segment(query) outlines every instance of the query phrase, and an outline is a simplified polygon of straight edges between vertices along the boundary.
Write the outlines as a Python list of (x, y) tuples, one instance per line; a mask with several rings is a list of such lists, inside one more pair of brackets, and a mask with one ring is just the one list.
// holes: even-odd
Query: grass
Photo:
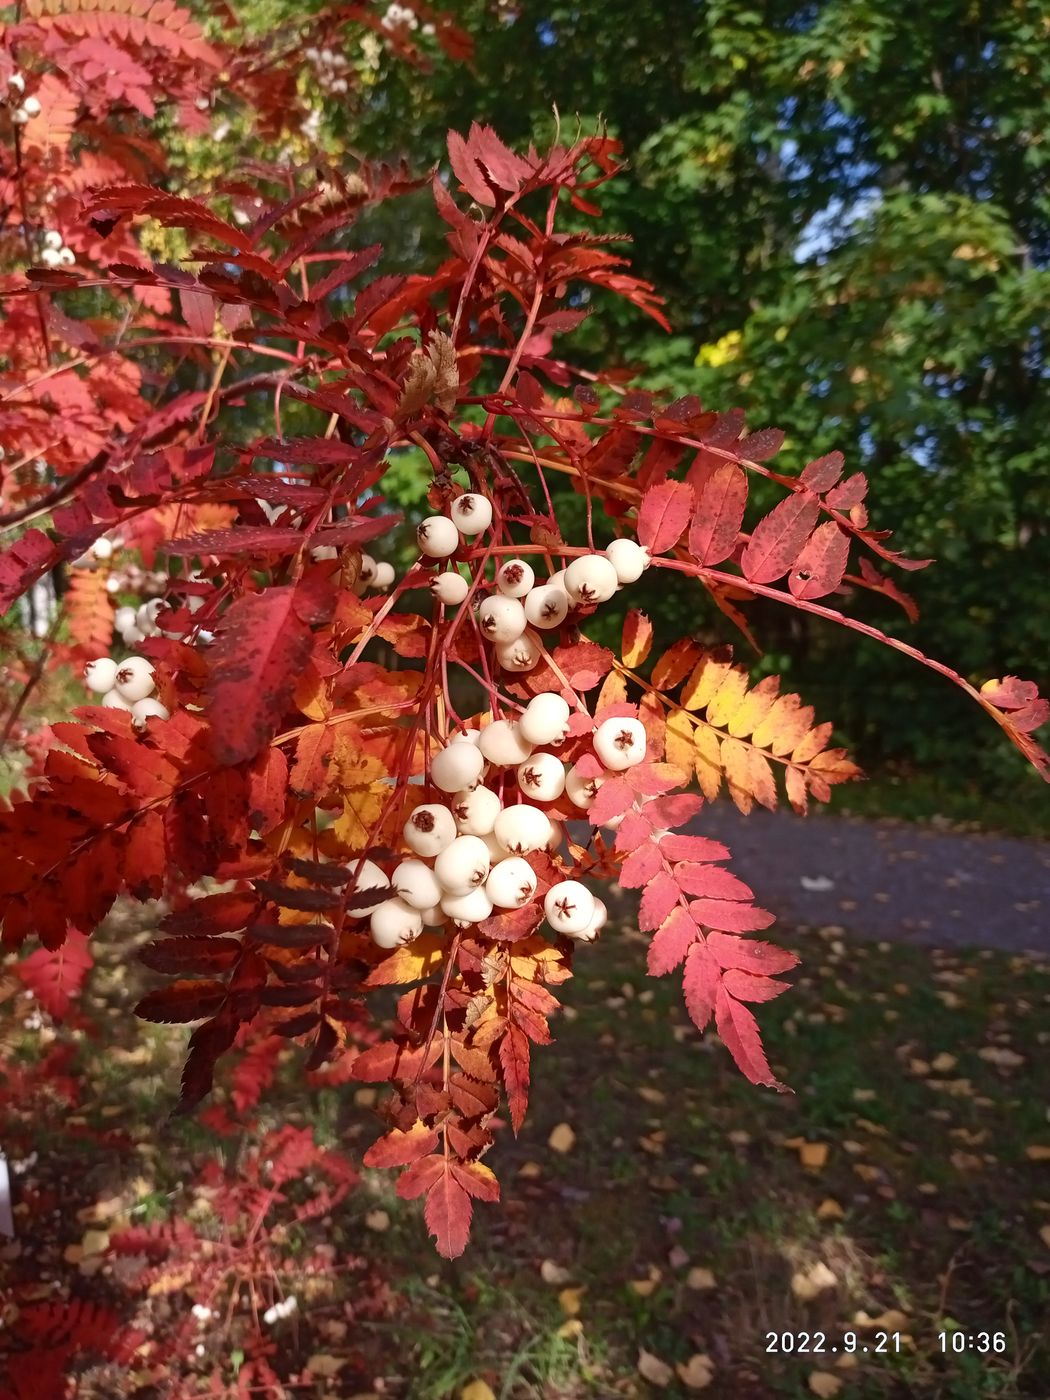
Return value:
[[(266, 1394), (406, 1397), (412, 1400), (606, 1397), (697, 1394), (761, 1400), (839, 1393), (843, 1400), (968, 1400), (1047, 1395), (1050, 1301), (1050, 1191), (1047, 1162), (1026, 1149), (1050, 1145), (1044, 1072), (1050, 965), (1034, 958), (865, 944), (802, 929), (786, 937), (804, 959), (791, 993), (759, 1010), (774, 1066), (796, 1091), (784, 1096), (752, 1088), (734, 1072), (722, 1047), (691, 1029), (672, 981), (644, 977), (644, 938), (623, 928), (580, 956), (553, 1048), (535, 1053), (533, 1110), (519, 1139), (504, 1130), (489, 1160), (504, 1185), (501, 1206), (479, 1208), (468, 1254), (448, 1264), (428, 1244), (417, 1204), (397, 1200), (392, 1173), (369, 1172), (333, 1218), (288, 1232), (281, 1284), (301, 1298), (298, 1319), (266, 1329), (288, 1388)], [(118, 1047), (59, 1029), (78, 1054), (83, 1100), (72, 1115), (44, 1098), (5, 1104), (4, 1148), (12, 1161), (37, 1150), (39, 1161), (18, 1179), (20, 1249), (0, 1251), (0, 1285), (14, 1301), (51, 1274), (68, 1294), (114, 1299), (163, 1345), (189, 1396), (207, 1364), (170, 1343), (174, 1318), (194, 1300), (190, 1278), (152, 1297), (108, 1261), (85, 1275), (67, 1249), (91, 1223), (93, 1202), (104, 1200), (136, 1224), (209, 1203), (189, 1184), (221, 1142), (196, 1120), (166, 1124), (184, 1032), (152, 1027)], [(353, 1085), (306, 1092), (293, 1062), (264, 1110), (263, 1123), (314, 1121), (319, 1137), (358, 1155), (379, 1130), (367, 1095)], [(138, 986), (126, 931), (109, 930), (86, 1008), (97, 1027), (117, 1027)], [(1004, 1353), (939, 1355), (938, 1332), (1002, 1332)], [(37, 1053), (7, 986), (8, 1066), (30, 1065)], [(244, 1310), (208, 1343), (208, 1359), (250, 1353)], [(332, 1278), (310, 1277), (309, 1259), (319, 1240), (334, 1248)], [(824, 1333), (825, 1354), (787, 1352), (781, 1337)], [(571, 1151), (553, 1152), (547, 1138), (563, 1122), (576, 1132)], [(330, 1384), (303, 1369), (319, 1353), (338, 1367)], [(878, 1331), (903, 1334), (900, 1355), (874, 1352)], [(118, 1393), (148, 1396), (130, 1379)]]
[(946, 824), (954, 828), (998, 833), (1023, 838), (1044, 839), (1050, 836), (1050, 813), (1041, 779), (1032, 771), (1022, 770), (1015, 786), (1006, 791), (1001, 783), (992, 793), (987, 783), (967, 781), (957, 767), (906, 773), (889, 768), (871, 773), (866, 782), (848, 784), (835, 790), (833, 810), (871, 819), (890, 818), (903, 821)]

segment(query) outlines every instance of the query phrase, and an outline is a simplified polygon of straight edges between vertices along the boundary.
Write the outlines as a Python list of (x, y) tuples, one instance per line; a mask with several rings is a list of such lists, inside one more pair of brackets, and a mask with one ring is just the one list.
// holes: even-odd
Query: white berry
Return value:
[(545, 849), (551, 835), (551, 821), (545, 812), (524, 802), (504, 809), (497, 817), (493, 833), (505, 850), (513, 854), (522, 855)]
[(371, 912), (370, 925), (372, 939), (380, 948), (387, 949), (397, 948), (415, 939), (422, 932), (423, 922), (420, 911), (412, 908), (399, 898), (385, 899)]
[(514, 641), (500, 644), (495, 648), (495, 656), (502, 668), (510, 672), (526, 672), (532, 670), (539, 662), (542, 652), (541, 644), (535, 634), (527, 631)]
[(480, 743), (481, 731), (473, 729), (467, 729), (458, 731), (451, 736), (450, 742), (454, 743), (461, 742), (467, 742), (479, 746)]
[(468, 594), (469, 586), (467, 580), (457, 573), (451, 572), (444, 572), (435, 576), (430, 586), (431, 592), (437, 601), (448, 606), (456, 606), (462, 603)]
[(646, 754), (646, 731), (639, 720), (631, 718), (606, 720), (599, 725), (593, 736), (593, 745), (596, 755), (609, 770), (622, 771), (643, 761)]
[(442, 889), (434, 871), (422, 861), (417, 859), (410, 859), (400, 863), (395, 869), (391, 878), (391, 884), (398, 897), (413, 908), (423, 911), (437, 906), (441, 900)]
[(375, 585), (378, 567), (377, 561), (367, 553), (362, 553), (358, 576), (358, 583), (370, 588)]
[(444, 891), (448, 894), (458, 895), (466, 894), (484, 884), (489, 872), (491, 862), (487, 845), (479, 836), (464, 835), (456, 837), (435, 859), (434, 872)]
[(619, 582), (614, 565), (604, 556), (593, 554), (574, 559), (566, 569), (564, 584), (566, 591), (575, 602), (582, 604), (593, 604), (605, 601), (613, 596), (617, 589)]
[(594, 898), (594, 914), (590, 922), (584, 929), (569, 936), (580, 942), (593, 942), (598, 933), (606, 924), (608, 917), (608, 909), (601, 899)]
[(536, 576), (529, 564), (519, 559), (512, 559), (503, 564), (496, 573), (496, 586), (501, 594), (521, 600), (534, 586)]
[(484, 769), (484, 759), (479, 748), (469, 743), (460, 742), (450, 744), (434, 756), (430, 764), (430, 779), (443, 792), (452, 793), (471, 787), (480, 780)]
[(34, 95), (27, 96), (23, 103), (23, 110), (31, 117), (38, 116), (41, 110), (41, 105), (38, 99)]
[(532, 801), (547, 802), (556, 800), (565, 789), (565, 768), (561, 761), (551, 753), (537, 752), (518, 766), (517, 773), (518, 784), (524, 796)]
[(455, 920), (457, 924), (463, 925), (477, 923), (489, 917), (493, 910), (493, 904), (484, 887), (478, 887), (464, 894), (458, 895), (448, 894), (442, 897), (441, 906), (444, 913)]
[(478, 613), (479, 626), (483, 636), (492, 643), (501, 644), (515, 641), (524, 633), (526, 626), (526, 617), (524, 607), (517, 599), (498, 594), (485, 599), (481, 604)]
[(648, 549), (639, 545), (635, 541), (623, 538), (614, 540), (605, 551), (607, 557), (613, 566), (620, 584), (634, 583), (650, 565), (651, 561)]
[(565, 834), (565, 829), (563, 823), (553, 818), (550, 819), (551, 829), (551, 835), (546, 845), (547, 850), (553, 852), (558, 850), (564, 840)]
[(571, 708), (562, 696), (554, 692), (546, 692), (532, 698), (518, 721), (519, 731), (526, 740), (534, 745), (561, 744), (567, 736)]
[(568, 796), (575, 806), (586, 809), (592, 805), (597, 795), (598, 790), (605, 780), (604, 775), (591, 778), (583, 778), (574, 769), (570, 769), (566, 775), (565, 791)]
[(417, 528), (417, 540), (422, 554), (432, 558), (447, 558), (459, 548), (460, 540), (459, 532), (453, 522), (444, 516), (432, 516), (426, 518)]
[(135, 702), (131, 707), (133, 722), (136, 728), (141, 728), (145, 727), (147, 720), (151, 718), (166, 720), (170, 718), (170, 712), (162, 703), (153, 697), (148, 697)]
[(124, 605), (117, 608), (114, 615), (114, 625), (117, 631), (122, 633), (129, 628), (136, 626), (136, 608)]
[(378, 590), (385, 590), (391, 587), (395, 581), (396, 575), (393, 565), (386, 561), (382, 561), (376, 564), (374, 581), (372, 587)]
[(496, 819), (502, 809), (502, 804), (497, 794), (489, 788), (480, 786), (456, 793), (452, 801), (452, 812), (460, 833), (484, 837), (493, 831)]
[(535, 894), (537, 886), (537, 875), (522, 857), (512, 857), (501, 861), (492, 868), (485, 885), (486, 892), (495, 907), (509, 909), (520, 908), (529, 902)]
[(155, 688), (153, 665), (144, 657), (132, 656), (123, 661), (118, 668), (114, 684), (116, 691), (131, 704), (152, 694)]
[(534, 626), (543, 630), (549, 630), (559, 626), (566, 619), (570, 606), (570, 600), (563, 587), (550, 582), (531, 589), (524, 599), (524, 610), (528, 622)]
[(420, 911), (423, 923), (425, 927), (439, 927), (444, 925), (446, 916), (439, 903), (433, 907)]
[(376, 909), (383, 901), (388, 899), (391, 882), (385, 872), (373, 861), (366, 859), (352, 864), (354, 872), (351, 878), (351, 889), (363, 893), (374, 891), (376, 896), (369, 902), (355, 903), (352, 912), (355, 917), (360, 917)]
[(456, 825), (451, 810), (439, 804), (426, 804), (414, 808), (403, 828), (404, 841), (414, 853), (426, 857), (435, 857), (457, 837)]
[(491, 502), (485, 497), (476, 493), (466, 493), (453, 500), (450, 510), (452, 520), (463, 535), (474, 536), (482, 532), (490, 526), (493, 512)]
[(101, 561), (108, 560), (113, 555), (113, 545), (111, 540), (104, 536), (102, 536), (94, 542), (91, 548), (91, 552), (96, 559)]
[(489, 762), (501, 767), (515, 766), (531, 756), (532, 746), (523, 737), (518, 723), (514, 721), (498, 720), (485, 727), (481, 732), (479, 743), (480, 752)]
[(118, 669), (117, 663), (110, 658), (106, 657), (88, 663), (85, 669), (84, 677), (87, 688), (94, 693), (104, 695), (113, 689)]
[(581, 932), (589, 926), (595, 911), (594, 899), (589, 890), (578, 881), (561, 881), (551, 887), (544, 898), (544, 912), (549, 923), (556, 932), (569, 935)]
[(130, 713), (132, 709), (132, 703), (126, 700), (115, 688), (104, 695), (101, 701), (103, 707), (123, 710)]
[(135, 624), (144, 635), (149, 636), (158, 634), (160, 630), (157, 626), (156, 619), (165, 606), (163, 600), (155, 598), (139, 607), (136, 613)]

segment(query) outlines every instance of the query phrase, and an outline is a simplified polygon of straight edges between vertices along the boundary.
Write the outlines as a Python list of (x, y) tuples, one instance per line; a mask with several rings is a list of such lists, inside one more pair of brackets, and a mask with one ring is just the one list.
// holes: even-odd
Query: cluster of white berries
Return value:
[(153, 665), (144, 657), (132, 656), (121, 662), (105, 657), (88, 663), (85, 669), (85, 683), (89, 691), (102, 697), (100, 702), (104, 707), (121, 709), (131, 713), (136, 728), (143, 728), (149, 718), (169, 719), (170, 711), (154, 697), (155, 685)]
[[(414, 31), (420, 28), (419, 20), (412, 8), (399, 4), (395, 2), (389, 5), (380, 22), (383, 28), (391, 30), (403, 25)], [(433, 35), (435, 31), (432, 23), (425, 23), (421, 29), (421, 33), (428, 36)]]
[[(509, 559), (498, 569), (495, 579), (496, 591), (482, 601), (477, 613), (481, 633), (493, 646), (495, 657), (504, 670), (521, 673), (533, 670), (543, 653), (539, 632), (558, 628), (573, 609), (594, 606), (611, 598), (624, 584), (635, 582), (651, 562), (648, 550), (629, 539), (617, 539), (602, 553), (582, 555), (544, 581), (538, 581), (531, 566), (522, 559)], [(453, 500), (448, 516), (430, 516), (416, 529), (420, 552), (430, 560), (448, 559), (460, 548), (461, 536), (478, 535), (492, 523), (492, 504), (479, 493), (466, 493)], [(438, 602), (456, 607), (466, 599), (471, 585), (457, 570), (437, 574), (430, 587)]]
[(9, 100), (22, 99), (13, 114), (12, 119), (15, 125), (25, 125), (30, 119), (39, 115), (41, 111), (41, 105), (38, 98), (33, 95), (22, 97), (25, 91), (25, 80), (21, 73), (14, 72), (8, 77)]
[(295, 1295), (288, 1295), (286, 1298), (270, 1306), (263, 1314), (263, 1323), (270, 1326), (278, 1321), (286, 1319), (298, 1311), (298, 1303)]
[(71, 248), (65, 246), (61, 233), (55, 230), (46, 230), (43, 237), (44, 247), (41, 254), (41, 259), (44, 264), (49, 267), (73, 265), (76, 260), (75, 255)]
[(327, 47), (323, 48), (309, 47), (304, 52), (305, 59), (313, 65), (317, 82), (322, 90), (335, 94), (345, 94), (349, 89), (349, 83), (346, 74), (349, 68), (348, 59)]
[[(495, 720), (479, 731), (461, 732), (431, 760), (430, 782), (450, 796), (450, 804), (425, 804), (414, 809), (404, 827), (404, 840), (413, 855), (397, 866), (390, 880), (374, 862), (364, 862), (356, 888), (375, 889), (379, 901), (368, 910), (373, 941), (386, 950), (414, 940), (425, 926), (439, 927), (449, 919), (462, 928), (482, 921), (498, 910), (522, 908), (536, 898), (537, 876), (525, 857), (534, 852), (557, 849), (562, 840), (562, 826), (537, 804), (554, 802), (564, 794), (580, 809), (590, 806), (604, 777), (583, 780), (550, 750), (566, 742), (571, 709), (562, 696), (549, 691), (532, 698), (517, 721)], [(592, 941), (608, 919), (605, 905), (577, 880), (554, 883), (544, 897), (544, 914), (553, 931), (581, 941)], [(599, 724), (592, 737), (593, 750), (607, 772), (621, 771), (645, 759), (645, 728), (634, 718), (614, 718)], [(483, 785), (487, 769), (514, 769), (520, 801), (506, 804), (496, 791)]]

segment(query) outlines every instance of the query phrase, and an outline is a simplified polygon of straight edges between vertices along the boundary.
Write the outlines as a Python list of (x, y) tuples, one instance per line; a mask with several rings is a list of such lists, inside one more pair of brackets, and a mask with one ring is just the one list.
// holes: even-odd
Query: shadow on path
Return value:
[(759, 902), (787, 923), (815, 925), (843, 924), (856, 936), (938, 946), (978, 946), (1013, 951), (1050, 951), (1050, 843), (980, 834), (963, 834), (892, 821), (872, 821), (826, 813), (800, 818), (788, 811), (769, 812), (759, 808), (745, 818), (726, 801), (705, 808), (690, 829), (723, 841), (732, 850), (731, 868), (751, 885)]

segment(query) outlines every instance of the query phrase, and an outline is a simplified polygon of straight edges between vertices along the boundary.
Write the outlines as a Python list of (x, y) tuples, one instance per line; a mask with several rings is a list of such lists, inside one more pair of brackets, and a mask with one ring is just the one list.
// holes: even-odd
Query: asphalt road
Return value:
[(959, 833), (894, 821), (870, 821), (822, 812), (801, 819), (789, 811), (756, 811), (744, 818), (727, 802), (717, 802), (704, 810), (688, 829), (722, 840), (733, 852), (729, 867), (752, 886), (758, 902), (786, 922), (814, 926), (841, 925), (855, 936), (876, 940), (904, 941), (937, 946), (971, 946), (1050, 953), (1050, 843), (1008, 837)]

